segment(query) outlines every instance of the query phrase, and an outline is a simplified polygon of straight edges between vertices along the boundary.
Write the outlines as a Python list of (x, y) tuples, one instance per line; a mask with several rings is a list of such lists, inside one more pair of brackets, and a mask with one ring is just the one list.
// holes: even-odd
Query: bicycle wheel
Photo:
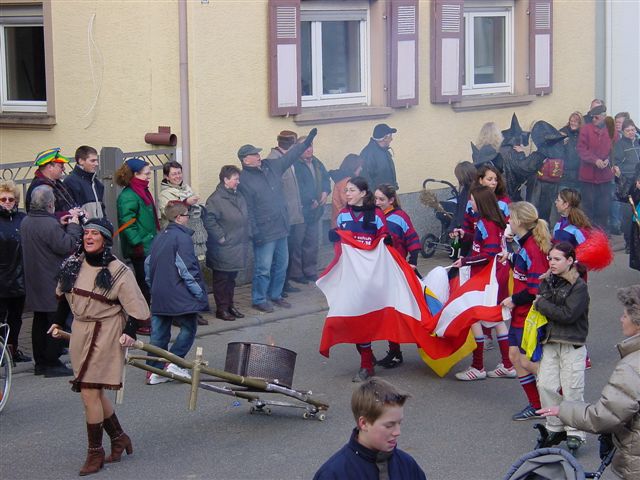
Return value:
[(1, 354), (0, 371), (0, 412), (2, 411), (8, 401), (10, 391), (12, 375), (12, 361), (9, 349), (5, 346), (4, 339), (0, 339), (0, 342), (4, 347)]
[(438, 242), (438, 238), (433, 234), (428, 234), (423, 237), (421, 244), (422, 248), (421, 253), (424, 258), (429, 258), (433, 256), (436, 250)]

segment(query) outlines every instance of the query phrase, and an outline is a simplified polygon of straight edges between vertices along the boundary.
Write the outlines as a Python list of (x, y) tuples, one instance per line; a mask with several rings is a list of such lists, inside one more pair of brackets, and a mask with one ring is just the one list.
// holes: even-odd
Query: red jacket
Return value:
[(600, 128), (592, 124), (587, 124), (580, 129), (578, 141), (576, 149), (580, 158), (580, 164), (578, 176), (580, 181), (593, 184), (600, 184), (610, 182), (614, 176), (610, 163), (607, 167), (601, 169), (596, 166), (596, 160), (600, 159), (602, 160), (609, 159), (612, 143), (607, 131), (606, 127)]

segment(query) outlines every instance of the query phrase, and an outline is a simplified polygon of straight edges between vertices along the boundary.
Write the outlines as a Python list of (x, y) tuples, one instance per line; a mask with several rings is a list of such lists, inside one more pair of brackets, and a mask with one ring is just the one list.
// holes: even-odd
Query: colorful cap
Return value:
[(41, 152), (36, 155), (35, 166), (42, 166), (47, 164), (51, 162), (60, 163), (69, 163), (69, 159), (60, 154), (60, 148), (53, 148)]

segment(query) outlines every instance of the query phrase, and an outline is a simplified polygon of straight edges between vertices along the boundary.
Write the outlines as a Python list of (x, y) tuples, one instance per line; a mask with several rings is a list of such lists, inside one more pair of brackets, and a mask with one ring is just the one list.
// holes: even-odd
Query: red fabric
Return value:
[(602, 270), (611, 264), (613, 260), (613, 252), (606, 233), (599, 229), (593, 228), (589, 233), (585, 241), (576, 247), (576, 253), (577, 261), (583, 264), (590, 270)]

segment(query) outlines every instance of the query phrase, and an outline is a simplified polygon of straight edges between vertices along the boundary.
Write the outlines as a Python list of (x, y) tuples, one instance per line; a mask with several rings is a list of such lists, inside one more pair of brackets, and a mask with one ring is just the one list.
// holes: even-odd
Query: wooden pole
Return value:
[(191, 390), (189, 400), (189, 411), (195, 411), (196, 407), (198, 391), (200, 380), (200, 375), (201, 367), (203, 363), (203, 351), (202, 347), (196, 347), (196, 353), (195, 360), (193, 364), (192, 376), (191, 381)]

